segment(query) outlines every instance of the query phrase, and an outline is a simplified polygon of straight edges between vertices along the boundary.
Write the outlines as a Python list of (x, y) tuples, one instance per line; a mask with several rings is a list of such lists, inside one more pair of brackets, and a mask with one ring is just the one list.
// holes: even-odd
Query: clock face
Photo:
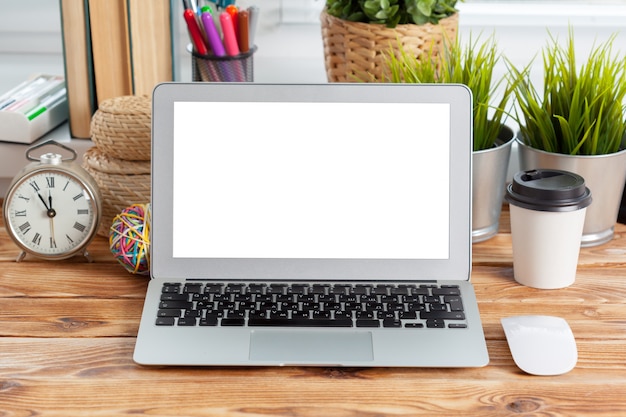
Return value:
[(71, 174), (60, 170), (44, 169), (30, 174), (19, 180), (10, 190), (5, 203), (5, 218), (12, 235), (16, 241), (25, 251), (41, 256), (53, 258), (62, 258), (71, 256), (85, 246), (94, 234), (97, 223), (97, 210), (93, 195), (87, 189), (80, 180)]

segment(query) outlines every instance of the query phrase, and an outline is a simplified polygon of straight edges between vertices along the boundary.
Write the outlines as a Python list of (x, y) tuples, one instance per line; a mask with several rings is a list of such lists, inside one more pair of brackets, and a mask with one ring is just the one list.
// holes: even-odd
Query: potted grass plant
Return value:
[(502, 57), (493, 36), (483, 42), (478, 38), (470, 38), (465, 46), (460, 39), (455, 42), (444, 42), (443, 51), (439, 54), (430, 54), (420, 57), (404, 52), (397, 56), (391, 53), (388, 56), (389, 75), (384, 81), (402, 83), (457, 83), (467, 85), (472, 92), (473, 98), (473, 204), (472, 239), (474, 243), (486, 240), (496, 234), (498, 230), (507, 172), (514, 135), (513, 131), (505, 125), (512, 96), (512, 86), (507, 81), (504, 75), (498, 78), (494, 78), (494, 69)]
[(607, 242), (612, 239), (626, 177), (626, 151), (624, 145), (626, 126), (624, 100), (626, 96), (626, 59), (613, 52), (614, 35), (604, 42), (593, 47), (586, 60), (578, 68), (576, 59), (574, 34), (571, 27), (566, 42), (562, 45), (553, 35), (542, 51), (543, 65), (543, 88), (541, 92), (533, 84), (530, 77), (532, 63), (520, 70), (509, 63), (509, 72), (515, 84), (514, 94), (518, 105), (515, 116), (520, 128), (518, 136), (520, 169), (549, 168), (562, 169), (580, 174), (592, 192), (593, 202), (587, 211), (581, 246), (596, 246)]
[(398, 51), (400, 47), (405, 51), (417, 56), (427, 50), (436, 55), (445, 39), (455, 39), (458, 31), (458, 12), (455, 6), (458, 0), (326, 0), (325, 7), (320, 16), (327, 78), (331, 82), (380, 81), (386, 69), (386, 55), (390, 47)]

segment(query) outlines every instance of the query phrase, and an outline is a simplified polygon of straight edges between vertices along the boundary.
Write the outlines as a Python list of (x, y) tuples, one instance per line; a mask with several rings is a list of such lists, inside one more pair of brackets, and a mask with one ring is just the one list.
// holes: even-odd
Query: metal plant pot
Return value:
[(514, 133), (509, 127), (503, 125), (495, 146), (489, 149), (473, 152), (473, 185), (472, 222), (472, 242), (477, 243), (488, 239), (497, 234), (499, 227), (499, 222), (505, 189), (506, 179)]
[(586, 185), (591, 191), (593, 201), (587, 209), (581, 244), (582, 248), (600, 245), (612, 240), (626, 178), (626, 149), (614, 153), (602, 155), (570, 155), (546, 152), (531, 147), (524, 144), (518, 135), (520, 169), (525, 170), (540, 168), (559, 169), (576, 173), (584, 178)]

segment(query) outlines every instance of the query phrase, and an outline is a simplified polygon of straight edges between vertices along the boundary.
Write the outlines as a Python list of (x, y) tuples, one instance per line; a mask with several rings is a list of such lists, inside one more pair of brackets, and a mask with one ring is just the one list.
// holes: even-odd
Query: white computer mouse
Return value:
[(533, 375), (559, 375), (571, 371), (576, 365), (578, 356), (575, 338), (566, 320), (560, 317), (537, 315), (527, 315), (523, 316), (513, 316), (501, 319), (502, 324), (511, 353), (517, 366), (524, 371)]

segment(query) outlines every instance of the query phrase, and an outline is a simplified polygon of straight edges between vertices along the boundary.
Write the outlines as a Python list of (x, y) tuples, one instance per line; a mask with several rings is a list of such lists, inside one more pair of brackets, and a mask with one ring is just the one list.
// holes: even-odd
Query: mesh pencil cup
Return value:
[(236, 56), (225, 56), (221, 57), (214, 55), (201, 55), (195, 52), (190, 44), (186, 47), (192, 56), (192, 81), (217, 82), (254, 82), (254, 76), (253, 55), (256, 50), (256, 46), (251, 48), (248, 52), (240, 54)]

